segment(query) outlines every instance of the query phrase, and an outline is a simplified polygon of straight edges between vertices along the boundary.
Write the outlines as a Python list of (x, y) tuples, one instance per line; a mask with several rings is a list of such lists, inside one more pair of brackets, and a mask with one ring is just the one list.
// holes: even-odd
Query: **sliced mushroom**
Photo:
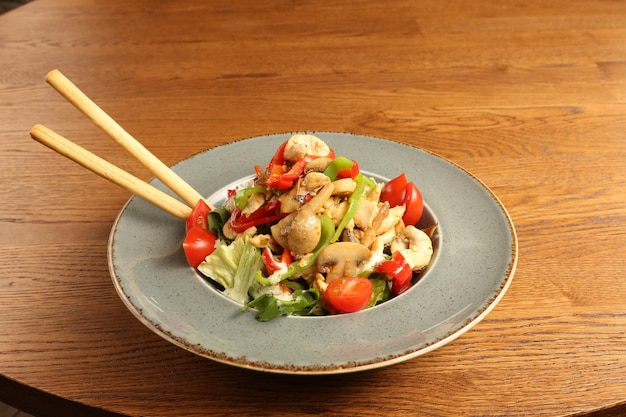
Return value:
[[(321, 233), (321, 225), (315, 215), (320, 211), (324, 204), (330, 197), (333, 189), (333, 183), (328, 183), (315, 196), (296, 211), (291, 213), (270, 228), (272, 236), (280, 245), (291, 250), (295, 253), (300, 254), (305, 254), (310, 251), (316, 246), (319, 241), (319, 234), (312, 248), (308, 251), (305, 250), (316, 233)], [(299, 216), (294, 235), (290, 240), (289, 236), (292, 232), (296, 216)], [(314, 227), (310, 232), (305, 231), (307, 227)], [(311, 219), (313, 216), (315, 220)]]
[(310, 192), (314, 191), (318, 189), (331, 182), (329, 177), (320, 172), (309, 172), (304, 178), (302, 182), (301, 186), (305, 191)]
[(359, 271), (359, 266), (368, 261), (371, 256), (371, 251), (361, 244), (350, 242), (336, 242), (323, 249), (318, 256), (316, 263), (318, 270), (322, 273), (326, 274), (326, 282), (328, 283), (342, 276), (356, 276)]
[(349, 178), (344, 178), (333, 181), (334, 186), (333, 195), (343, 196), (346, 197), (351, 195), (355, 191), (357, 184), (353, 179)]
[(288, 248), (288, 240), (287, 236), (293, 220), (295, 216), (295, 211), (282, 219), (277, 223), (271, 226), (270, 229), (272, 237), (284, 248)]
[(296, 255), (302, 255), (313, 251), (319, 242), (321, 235), (321, 222), (314, 212), (304, 206), (295, 214), (287, 235), (288, 248)]
[(316, 172), (323, 172), (328, 166), (332, 160), (331, 158), (327, 157), (320, 157), (313, 160), (306, 164), (304, 171), (305, 173)]
[(404, 257), (412, 270), (416, 271), (421, 269), (428, 265), (432, 257), (433, 251), (432, 243), (428, 235), (421, 230), (411, 225), (405, 227), (395, 239), (391, 243), (391, 252), (400, 252)]

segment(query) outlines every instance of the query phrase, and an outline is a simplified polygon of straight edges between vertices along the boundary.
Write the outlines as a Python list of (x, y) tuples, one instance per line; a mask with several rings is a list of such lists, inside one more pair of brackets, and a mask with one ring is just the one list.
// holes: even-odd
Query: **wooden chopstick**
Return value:
[[(56, 68), (47, 74), (46, 81), (68, 101), (89, 118), (95, 125), (99, 127), (136, 158), (160, 180), (193, 208), (199, 201), (205, 199), (201, 195), (125, 130), (112, 118), (97, 105)], [(212, 209), (213, 207), (207, 202)]]
[(120, 186), (182, 220), (186, 219), (191, 213), (191, 208), (180, 201), (105, 160), (90, 152), (53, 131), (43, 125), (37, 124), (31, 129), (30, 134), (32, 138), (106, 179)]

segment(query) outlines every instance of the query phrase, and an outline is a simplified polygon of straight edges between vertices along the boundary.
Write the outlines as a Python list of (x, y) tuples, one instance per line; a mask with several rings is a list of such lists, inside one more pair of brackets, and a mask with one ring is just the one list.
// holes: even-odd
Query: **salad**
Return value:
[(378, 183), (361, 172), (356, 161), (337, 155), (317, 136), (297, 133), (280, 145), (271, 160), (264, 166), (255, 166), (255, 177), (229, 192), (224, 206), (211, 209), (204, 200), (199, 201), (186, 222), (186, 235), (183, 248), (189, 264), (217, 285), (227, 297), (242, 304), (242, 310), (257, 309), (257, 320), (266, 321), (285, 315), (317, 315), (350, 313), (374, 306), (406, 291), (428, 265), (433, 255), (432, 235), (437, 225), (422, 230), (416, 227), (423, 213), (424, 206), (420, 190), (402, 174), (387, 183)]

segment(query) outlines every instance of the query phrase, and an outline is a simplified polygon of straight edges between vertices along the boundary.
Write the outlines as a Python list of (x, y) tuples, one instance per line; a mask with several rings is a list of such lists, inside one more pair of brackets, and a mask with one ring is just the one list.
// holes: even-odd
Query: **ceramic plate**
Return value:
[[(403, 294), (374, 308), (351, 314), (317, 317), (282, 317), (263, 323), (257, 321), (253, 309), (240, 313), (240, 306), (223, 295), (187, 265), (181, 246), (184, 235), (184, 223), (139, 198), (131, 198), (119, 215), (112, 229), (108, 250), (109, 266), (115, 287), (126, 306), (143, 324), (165, 339), (195, 354), (234, 366), (277, 373), (324, 374), (350, 372), (382, 367), (416, 357), (452, 341), (480, 321), (499, 301), (510, 284), (517, 262), (517, 242), (514, 227), (503, 205), (491, 191), (471, 174), (449, 161), (420, 149), (383, 139), (342, 133), (315, 133), (339, 154), (357, 160), (363, 172), (383, 180), (394, 178), (403, 171), (420, 188), (429, 211), (439, 224), (435, 255), (427, 272), (419, 282)], [(175, 165), (173, 169), (195, 188), (214, 202), (223, 198), (225, 188), (254, 172), (253, 166), (267, 163), (277, 148), (291, 134), (278, 134), (242, 140), (197, 154)], [(167, 190), (157, 179), (151, 182), (159, 189)]]

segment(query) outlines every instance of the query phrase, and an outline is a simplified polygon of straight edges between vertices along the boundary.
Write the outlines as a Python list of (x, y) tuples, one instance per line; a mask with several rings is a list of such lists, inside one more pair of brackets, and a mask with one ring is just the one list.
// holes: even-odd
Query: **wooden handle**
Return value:
[(193, 188), (126, 131), (112, 118), (97, 105), (66, 77), (60, 71), (55, 69), (49, 72), (46, 77), (47, 82), (68, 101), (89, 118), (94, 124), (100, 128), (136, 158), (158, 178), (193, 208), (203, 197)]
[(72, 142), (48, 128), (38, 124), (33, 127), (30, 132), (31, 137), (39, 142), (72, 160), (102, 177), (120, 186), (182, 220), (186, 220), (191, 213), (191, 208), (178, 200), (103, 159)]

